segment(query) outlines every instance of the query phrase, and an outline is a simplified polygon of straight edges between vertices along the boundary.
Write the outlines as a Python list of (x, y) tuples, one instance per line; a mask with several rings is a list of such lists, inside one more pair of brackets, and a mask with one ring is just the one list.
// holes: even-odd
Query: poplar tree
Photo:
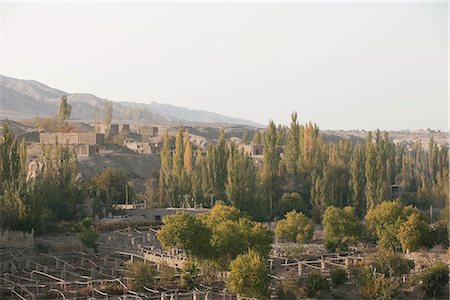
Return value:
[(196, 151), (195, 160), (195, 172), (191, 175), (192, 181), (191, 186), (192, 190), (191, 193), (194, 200), (197, 205), (201, 204), (204, 206), (208, 206), (208, 203), (205, 203), (205, 198), (203, 193), (202, 184), (202, 174), (203, 170), (204, 162), (202, 155), (202, 151), (200, 147), (198, 147)]
[(277, 127), (277, 143), (280, 147), (281, 146), (285, 145), (287, 136), (286, 127), (280, 124)]
[(249, 142), (248, 132), (246, 131), (244, 131), (242, 137), (242, 141), (246, 146)]
[(230, 154), (227, 165), (228, 169), (228, 174), (226, 186), (226, 194), (228, 199), (233, 206), (253, 216), (259, 208), (257, 204), (257, 175), (256, 168), (252, 160), (249, 156), (238, 150), (233, 144), (231, 147)]
[(279, 190), (278, 187), (279, 186), (277, 178), (277, 174), (280, 157), (278, 152), (277, 137), (277, 132), (276, 127), (273, 121), (271, 120), (266, 131), (264, 141), (263, 159), (262, 180), (263, 181), (266, 198), (266, 201), (270, 204), (271, 214), (277, 207)]
[(184, 165), (184, 151), (183, 138), (183, 134), (181, 126), (180, 125), (175, 141), (175, 149), (173, 157), (172, 169), (172, 173), (174, 177), (180, 178)]
[(187, 175), (190, 175), (192, 172), (192, 146), (189, 139), (189, 133), (187, 129), (186, 130), (184, 137), (184, 170)]
[(366, 199), (367, 209), (370, 209), (374, 207), (379, 203), (381, 199), (378, 199), (378, 187), (379, 175), (377, 163), (377, 153), (373, 143), (372, 132), (369, 132), (366, 139), (365, 152), (365, 158), (366, 156), (365, 165), (366, 189)]
[(3, 124), (3, 139), (0, 144), (0, 182), (3, 184), (10, 184), (14, 183), (19, 176), (21, 167), (18, 142), (8, 122), (5, 120)]
[(255, 131), (253, 138), (253, 143), (256, 144), (262, 144), (262, 139), (260, 131), (256, 130), (258, 131)]
[(168, 130), (165, 130), (162, 137), (162, 148), (160, 153), (161, 163), (159, 178), (159, 198), (160, 204), (164, 203), (168, 200), (168, 196), (169, 196), (167, 192), (170, 175), (171, 171), (170, 150), (170, 139), (169, 135)]
[(28, 169), (27, 168), (27, 147), (25, 139), (23, 138), (21, 143), (19, 147), (19, 160), (20, 166), (19, 170), (20, 178), (21, 181), (25, 181), (27, 176)]
[(213, 166), (210, 166), (213, 171), (212, 184), (215, 196), (215, 199), (219, 199), (224, 200), (226, 196), (225, 190), (225, 186), (227, 179), (227, 173), (228, 149), (226, 144), (225, 133), (222, 127), (220, 131), (219, 140), (217, 146), (213, 149), (212, 153), (213, 159)]
[[(113, 103), (107, 99), (105, 99), (104, 106), (104, 124), (107, 129), (110, 130), (111, 123), (112, 121), (113, 107)], [(109, 132), (108, 135), (110, 134)]]
[(283, 155), (283, 159), (286, 167), (287, 173), (291, 176), (295, 176), (298, 170), (297, 167), (299, 163), (300, 155), (300, 140), (299, 136), (300, 132), (299, 128), (299, 124), (297, 120), (297, 113), (293, 112), (291, 115), (291, 122), (288, 134), (288, 136), (285, 148)]
[(65, 96), (62, 96), (59, 104), (57, 116), (60, 122), (63, 122), (69, 118), (70, 118), (71, 112), (71, 105), (68, 103), (67, 96), (63, 95)]
[[(189, 133), (187, 129), (184, 135), (183, 146), (184, 150), (183, 159), (183, 168), (181, 172), (180, 183), (180, 189), (183, 196), (187, 196), (187, 195), (191, 196), (192, 190), (191, 191), (192, 183), (192, 174), (193, 170), (192, 163), (192, 147), (189, 138)], [(191, 206), (194, 203), (190, 203)]]
[(364, 147), (360, 144), (357, 144), (354, 149), (353, 154), (351, 158), (350, 165), (350, 178), (349, 185), (351, 190), (352, 204), (355, 209), (355, 213), (360, 217), (362, 217), (364, 213), (366, 208), (365, 197), (365, 188), (366, 183), (365, 174)]

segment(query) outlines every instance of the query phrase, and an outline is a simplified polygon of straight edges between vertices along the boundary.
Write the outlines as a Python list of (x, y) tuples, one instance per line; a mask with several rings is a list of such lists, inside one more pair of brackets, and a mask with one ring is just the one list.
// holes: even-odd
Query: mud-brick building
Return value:
[(125, 147), (138, 153), (144, 154), (148, 154), (151, 153), (151, 147), (150, 143), (146, 142), (145, 142), (126, 141), (124, 143)]
[(88, 157), (90, 156), (99, 154), (100, 150), (100, 146), (98, 145), (94, 145), (84, 144), (82, 145), (77, 145), (76, 148), (77, 156)]
[(130, 124), (119, 124), (119, 128), (118, 129), (120, 133), (125, 132), (129, 132), (130, 130)]
[(118, 124), (114, 123), (109, 125), (109, 127), (104, 124), (102, 124), (96, 125), (96, 132), (101, 134), (113, 136), (118, 134), (121, 133), (125, 133), (130, 131), (130, 124)]
[(239, 149), (245, 151), (243, 152), (254, 158), (262, 158), (263, 156), (263, 149), (264, 149), (263, 145), (259, 144), (250, 143), (249, 145), (243, 144), (239, 145)]
[(104, 134), (95, 133), (79, 132), (71, 132), (67, 133), (63, 132), (53, 132), (51, 133), (40, 133), (40, 143), (46, 145), (54, 145), (57, 143), (61, 144), (78, 145), (80, 144), (85, 145), (104, 145)]
[(104, 134), (92, 133), (79, 133), (79, 140), (78, 144), (93, 145), (103, 145), (104, 143)]
[(42, 144), (49, 145), (53, 145), (57, 143), (62, 144), (67, 144), (71, 145), (78, 144), (79, 136), (78, 138), (79, 133), (75, 132), (69, 133), (57, 132), (53, 132), (51, 133), (40, 133), (40, 143)]
[(159, 132), (159, 131), (158, 127), (154, 126), (142, 126), (137, 129), (137, 132), (143, 136), (158, 136)]

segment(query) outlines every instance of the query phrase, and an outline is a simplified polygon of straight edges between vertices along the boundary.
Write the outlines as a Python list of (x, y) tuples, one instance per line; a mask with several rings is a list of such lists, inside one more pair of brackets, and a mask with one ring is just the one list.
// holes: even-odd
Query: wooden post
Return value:
[(298, 262), (298, 276), (302, 276), (303, 266), (301, 262)]
[(320, 260), (321, 265), (321, 269), (322, 273), (325, 273), (325, 265), (326, 267), (325, 260), (323, 259)]

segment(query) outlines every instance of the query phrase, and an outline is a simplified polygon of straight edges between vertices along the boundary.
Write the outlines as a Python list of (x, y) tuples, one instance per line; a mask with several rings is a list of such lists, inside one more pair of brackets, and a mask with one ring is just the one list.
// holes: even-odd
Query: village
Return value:
[[(194, 258), (181, 247), (164, 247), (158, 237), (158, 232), (171, 217), (186, 216), (202, 219), (202, 215), (210, 215), (216, 201), (213, 197), (204, 203), (192, 203), (188, 194), (180, 195), (179, 207), (149, 207), (147, 203), (136, 198), (130, 199), (128, 189), (124, 199), (116, 199), (109, 210), (102, 209), (105, 214), (95, 215), (89, 201), (78, 207), (78, 218), (91, 217), (97, 235), (93, 251), (80, 241), (76, 228), (64, 227), (65, 232), (41, 234), (30, 233), (17, 236), (4, 232), (1, 238), (0, 293), (2, 299), (178, 299), (245, 299), (229, 289), (226, 283), (230, 275), (229, 271), (212, 271), (201, 265), (195, 267), (195, 286), (187, 285), (183, 281), (185, 269)], [(270, 278), (269, 295), (271, 299), (285, 299), (287, 290), (280, 292), (280, 286), (294, 278), (298, 282), (307, 282), (311, 276), (331, 277), (343, 270), (346, 278), (342, 280), (345, 284), (320, 292), (324, 298), (354, 299), (356, 293), (357, 277), (354, 270), (362, 265), (370, 264), (377, 252), (372, 248), (360, 243), (344, 249), (327, 249), (323, 224), (315, 225), (310, 237), (301, 243), (289, 241), (276, 235), (264, 264)], [(17, 137), (28, 137), (28, 178), (35, 178), (42, 167), (39, 163), (39, 152), (32, 152), (38, 147), (69, 147), (76, 155), (78, 163), (113, 152), (124, 152), (126, 156), (153, 156), (159, 160), (155, 167), (159, 169), (161, 152), (168, 150), (170, 157), (176, 157), (178, 149), (176, 139), (170, 139), (170, 146), (164, 150), (162, 132), (171, 130), (175, 137), (178, 127), (141, 126), (125, 123), (113, 123), (108, 126), (67, 122), (62, 131), (38, 131), (38, 135), (29, 131)], [(422, 295), (422, 291), (415, 287), (420, 273), (437, 262), (447, 260), (447, 252), (438, 246), (430, 250), (408, 253), (404, 256), (414, 262), (414, 268), (400, 276), (402, 284), (413, 289), (403, 289), (403, 295)], [(255, 166), (260, 168), (264, 163), (264, 145), (256, 139), (250, 142), (231, 136), (230, 141), (237, 144), (237, 149), (252, 161)], [(130, 267), (145, 261), (145, 266), (153, 272), (147, 284), (137, 287), (130, 276)], [(195, 150), (193, 155), (194, 165), (198, 155), (208, 158), (208, 144), (205, 138), (193, 137)], [(389, 188), (389, 199), (398, 199), (408, 194), (402, 185), (392, 184)], [(430, 207), (428, 217), (438, 219), (443, 209)], [(277, 221), (262, 223), (276, 233)], [(276, 146), (276, 155), (283, 158), (284, 146)]]
[(152, 1), (32, 1), (0, 0), (0, 300), (295, 300), (306, 299), (349, 300), (444, 300), (450, 297), (450, 178), (448, 88), (448, 2), (444, 1), (302, 1)]

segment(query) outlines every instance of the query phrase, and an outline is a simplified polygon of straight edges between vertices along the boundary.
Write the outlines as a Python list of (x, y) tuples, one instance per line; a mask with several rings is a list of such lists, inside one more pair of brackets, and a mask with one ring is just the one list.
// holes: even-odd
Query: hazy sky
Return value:
[(153, 101), (206, 110), (256, 121), (265, 124), (271, 119), (288, 125), (291, 111), (297, 111), (301, 122), (312, 120), (325, 129), (376, 129), (435, 128), (448, 129), (447, 89), (448, 85), (448, 3), (164, 3), (44, 3), (36, 4), (2, 2), (2, 75), (35, 80), (68, 92), (86, 92), (118, 101), (126, 100), (149, 103)]

